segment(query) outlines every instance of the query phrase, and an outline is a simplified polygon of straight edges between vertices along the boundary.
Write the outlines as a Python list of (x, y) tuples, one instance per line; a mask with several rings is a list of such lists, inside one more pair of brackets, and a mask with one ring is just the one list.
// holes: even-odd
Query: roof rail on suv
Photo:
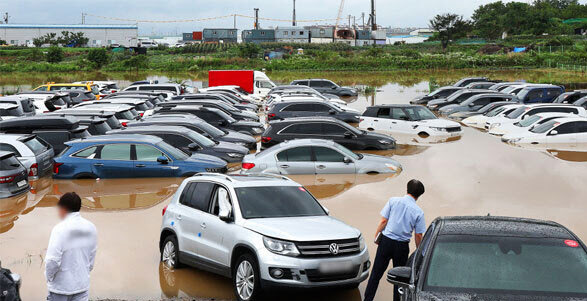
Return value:
[(210, 176), (223, 177), (227, 180), (232, 182), (232, 178), (230, 176), (223, 174), (215, 173), (205, 172), (201, 172), (194, 175), (195, 176)]
[(268, 173), (248, 173), (246, 174), (236, 174), (233, 176), (243, 176), (258, 177), (262, 177), (280, 179), (285, 180), (292, 181), (291, 179), (285, 176), (276, 174)]

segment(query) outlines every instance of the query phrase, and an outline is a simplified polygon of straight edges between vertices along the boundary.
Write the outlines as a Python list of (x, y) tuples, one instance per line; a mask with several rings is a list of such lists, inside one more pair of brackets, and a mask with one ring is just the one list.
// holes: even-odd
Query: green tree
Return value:
[(77, 33), (66, 31), (62, 31), (60, 36), (57, 40), (59, 44), (64, 45), (70, 45), (74, 47), (81, 47), (85, 45), (89, 42), (89, 38), (85, 37), (83, 32), (77, 32)]
[(464, 37), (465, 37), (470, 30), (471, 29), (471, 25), (469, 21), (464, 20), (463, 16), (455, 14), (445, 13), (447, 14), (436, 15), (430, 22), (430, 26), (434, 29), (438, 31), (437, 36), (441, 43), (443, 50), (447, 50), (446, 49), (451, 41)]
[(59, 47), (53, 46), (49, 48), (46, 55), (46, 60), (51, 63), (56, 63), (60, 62), (64, 59), (64, 55), (63, 50)]
[(1, 40), (0, 38), (0, 45), (7, 45), (7, 42), (5, 40)]
[(262, 49), (261, 48), (258, 44), (252, 43), (242, 43), (237, 46), (237, 52), (239, 56), (239, 57), (246, 58), (257, 58)]
[(87, 56), (88, 60), (94, 64), (98, 69), (108, 63), (109, 58), (107, 50), (103, 48), (94, 48), (89, 51)]
[(146, 55), (135, 55), (130, 58), (122, 62), (123, 66), (129, 69), (133, 69), (137, 71), (142, 68), (147, 68), (148, 66), (148, 59)]
[(473, 22), (476, 33), (481, 37), (493, 39), (499, 38), (506, 29), (505, 22), (506, 5), (503, 2), (499, 1), (485, 5), (482, 5), (476, 9), (471, 18)]

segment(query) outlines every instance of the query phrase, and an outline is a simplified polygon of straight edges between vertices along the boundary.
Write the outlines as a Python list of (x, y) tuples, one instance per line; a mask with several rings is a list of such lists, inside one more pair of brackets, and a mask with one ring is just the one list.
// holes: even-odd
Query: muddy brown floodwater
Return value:
[[(499, 139), (474, 129), (465, 128), (462, 138), (447, 142), (426, 140), (419, 137), (397, 137), (401, 144), (397, 150), (377, 153), (393, 157), (403, 165), (403, 172), (398, 176), (375, 175), (308, 175), (291, 177), (307, 187), (330, 211), (332, 215), (360, 229), (367, 239), (371, 257), (375, 255), (375, 246), (372, 241), (380, 210), (390, 196), (404, 195), (406, 182), (414, 177), (422, 180), (426, 187), (426, 193), (418, 202), (425, 212), (427, 225), (438, 216), (463, 215), (507, 215), (552, 220), (567, 226), (583, 239), (587, 239), (587, 220), (584, 213), (587, 206), (587, 153), (550, 150), (531, 150), (512, 147), (501, 143)], [(95, 223), (99, 234), (99, 248), (91, 281), (91, 298), (97, 299), (159, 300), (174, 297), (188, 297), (208, 299), (234, 300), (230, 280), (192, 268), (169, 271), (159, 264), (158, 238), (162, 210), (182, 179), (148, 179), (63, 181), (43, 179), (35, 183), (31, 192), (20, 197), (0, 200), (0, 258), (2, 265), (21, 275), (23, 280), (22, 294), (24, 300), (44, 300), (46, 293), (42, 262), (51, 229), (58, 221), (53, 207), (61, 193), (76, 190), (83, 198), (83, 216)], [(427, 88), (427, 82), (407, 87), (391, 84), (381, 87), (376, 96), (360, 97), (349, 104), (353, 107), (362, 110), (373, 103), (404, 103)], [(360, 300), (365, 286), (364, 282), (358, 289), (293, 294), (291, 300)], [(376, 300), (391, 300), (392, 287), (383, 279)], [(280, 295), (279, 300), (289, 299)]]

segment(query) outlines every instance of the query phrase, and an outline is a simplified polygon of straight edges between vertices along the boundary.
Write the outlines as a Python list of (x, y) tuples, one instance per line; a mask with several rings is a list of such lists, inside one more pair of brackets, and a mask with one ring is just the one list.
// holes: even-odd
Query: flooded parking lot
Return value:
[[(404, 195), (405, 184), (409, 179), (418, 178), (426, 185), (426, 194), (418, 201), (425, 213), (427, 225), (437, 216), (464, 215), (507, 215), (552, 220), (567, 226), (583, 239), (587, 240), (587, 224), (583, 212), (587, 208), (586, 197), (587, 153), (579, 151), (565, 151), (516, 148), (503, 143), (497, 138), (472, 128), (464, 128), (464, 136), (446, 141), (440, 140), (434, 141), (416, 136), (395, 136), (399, 143), (398, 150), (372, 153), (391, 156), (403, 165), (403, 172), (398, 175), (316, 175), (291, 176), (314, 194), (330, 211), (332, 215), (361, 230), (367, 240), (373, 261), (375, 246), (373, 240), (380, 210), (390, 196)], [(51, 229), (58, 221), (53, 207), (62, 193), (74, 190), (83, 197), (82, 214), (97, 226), (99, 238), (99, 248), (92, 277), (91, 295), (93, 299), (157, 300), (169, 297), (187, 297), (228, 300), (234, 299), (230, 281), (219, 276), (191, 268), (171, 271), (159, 265), (159, 252), (157, 248), (162, 210), (182, 179), (158, 179), (82, 180), (71, 181), (44, 179), (35, 182), (30, 193), (14, 198), (0, 200), (0, 258), (2, 265), (21, 275), (23, 280), (22, 294), (24, 300), (44, 300), (46, 295), (43, 260)], [(350, 106), (362, 111), (369, 105), (388, 103), (406, 103), (415, 96), (428, 90), (431, 81), (422, 78), (408, 82), (382, 82), (361, 84), (378, 85), (375, 95), (361, 96), (351, 102)], [(321, 292), (302, 296), (308, 300), (360, 300), (366, 283), (362, 283), (359, 289)], [(376, 300), (391, 300), (392, 286), (382, 280)], [(516, 79), (523, 75), (517, 73), (506, 79)], [(293, 295), (292, 300), (299, 300), (301, 295)]]

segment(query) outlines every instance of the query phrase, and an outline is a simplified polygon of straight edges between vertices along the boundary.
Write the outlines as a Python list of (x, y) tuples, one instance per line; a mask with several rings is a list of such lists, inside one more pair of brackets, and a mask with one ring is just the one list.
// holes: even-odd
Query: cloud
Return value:
[[(81, 24), (81, 13), (84, 12), (95, 15), (128, 19), (153, 20), (171, 20), (203, 18), (233, 14), (253, 15), (253, 8), (260, 8), (260, 18), (291, 19), (293, 0), (276, 0), (272, 1), (260, 0), (170, 0), (166, 1), (158, 0), (103, 0), (90, 2), (75, 0), (4, 0), (0, 12), (8, 12), (10, 16), (10, 23), (57, 24)], [(425, 27), (435, 14), (450, 12), (470, 16), (476, 7), (494, 1), (488, 0), (419, 0), (415, 1), (397, 0), (377, 0), (377, 21), (379, 25), (397, 27)], [(187, 23), (139, 23), (140, 34), (158, 33), (163, 34), (179, 33), (202, 29), (206, 27), (233, 27), (233, 18)], [(340, 0), (296, 0), (298, 20), (335, 19), (338, 11)], [(341, 23), (347, 24), (349, 14), (356, 17), (357, 23), (361, 24), (361, 13), (365, 13), (367, 20), (370, 9), (370, 0), (346, 0)], [(86, 24), (119, 24), (124, 22), (87, 16)], [(237, 18), (238, 29), (252, 28), (254, 20), (247, 18)], [(289, 23), (260, 20), (261, 27), (290, 25)], [(304, 25), (313, 23), (299, 23)]]

